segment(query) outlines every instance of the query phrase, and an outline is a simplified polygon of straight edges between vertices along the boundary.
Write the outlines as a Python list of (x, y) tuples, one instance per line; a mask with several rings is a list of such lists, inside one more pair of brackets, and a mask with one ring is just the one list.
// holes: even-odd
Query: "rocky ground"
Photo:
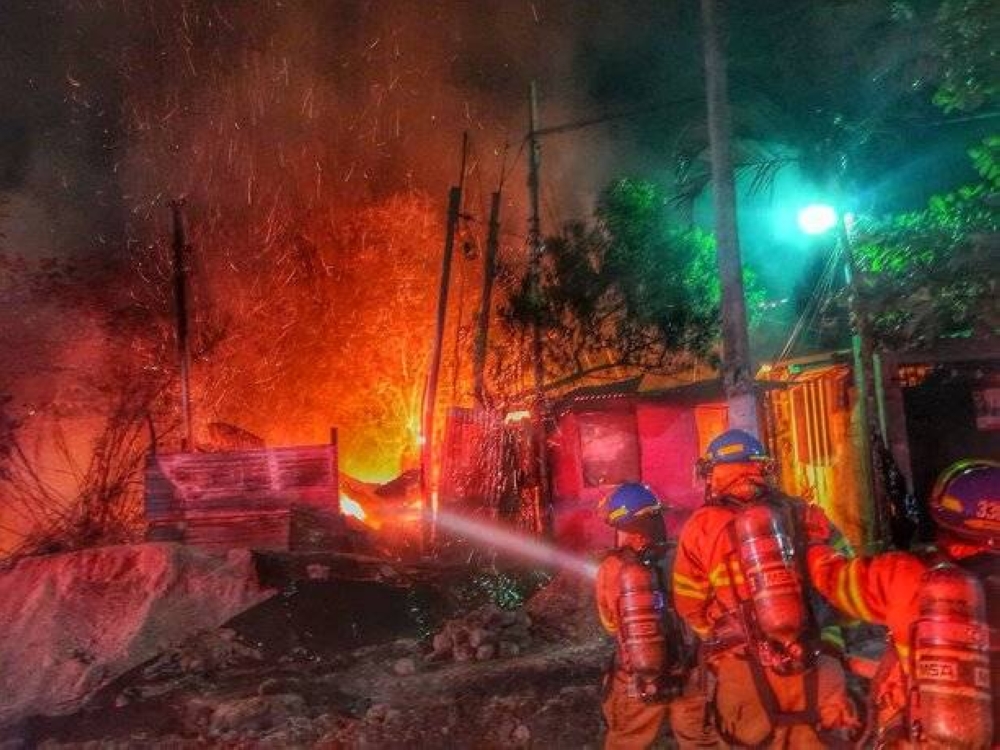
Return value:
[(288, 586), (283, 593), (217, 630), (204, 632), (107, 685), (82, 710), (68, 716), (30, 719), (6, 734), (0, 748), (117, 747), (528, 748), (598, 748), (600, 733), (598, 682), (611, 648), (596, 626), (589, 584), (560, 576), (521, 606), (505, 609), (480, 601), (464, 607), (449, 606), (447, 592), (425, 587), (415, 599), (413, 587), (401, 582), (324, 581)]

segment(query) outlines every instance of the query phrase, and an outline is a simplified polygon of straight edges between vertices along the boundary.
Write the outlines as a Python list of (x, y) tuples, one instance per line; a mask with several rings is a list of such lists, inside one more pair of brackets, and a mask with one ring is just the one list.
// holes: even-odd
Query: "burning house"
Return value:
[[(552, 403), (546, 453), (551, 481), (553, 535), (562, 547), (594, 550), (610, 546), (611, 532), (595, 515), (597, 502), (613, 487), (624, 481), (640, 481), (649, 485), (668, 505), (668, 527), (675, 532), (688, 514), (702, 503), (703, 490), (695, 480), (693, 465), (707, 443), (727, 426), (727, 411), (720, 383), (714, 380), (655, 390), (640, 390), (641, 377), (605, 385), (582, 387), (564, 394)], [(531, 459), (530, 422), (527, 413), (516, 412), (504, 418), (476, 410), (452, 410), (445, 435), (440, 501), (443, 508), (462, 508), (540, 532), (544, 514)]]

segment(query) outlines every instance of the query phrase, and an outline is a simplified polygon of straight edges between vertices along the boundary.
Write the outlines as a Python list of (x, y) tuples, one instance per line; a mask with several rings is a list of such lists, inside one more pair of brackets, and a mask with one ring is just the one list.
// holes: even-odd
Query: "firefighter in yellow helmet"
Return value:
[(877, 724), (876, 742), (878, 747), (957, 748), (984, 750), (1000, 746), (1000, 506), (1000, 463), (983, 459), (957, 463), (941, 474), (928, 503), (936, 531), (936, 549), (922, 553), (892, 552), (849, 560), (829, 544), (827, 524), (811, 523), (808, 565), (816, 588), (836, 607), (851, 616), (888, 627), (891, 643), (877, 674), (872, 694)]

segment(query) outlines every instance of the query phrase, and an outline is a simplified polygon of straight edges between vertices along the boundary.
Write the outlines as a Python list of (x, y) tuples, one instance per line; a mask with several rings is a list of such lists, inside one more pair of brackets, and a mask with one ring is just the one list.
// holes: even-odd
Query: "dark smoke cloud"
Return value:
[[(470, 130), (485, 182), (495, 182), (499, 163), (492, 155), (508, 141), (515, 152), (525, 131), (527, 81), (539, 80), (546, 121), (586, 116), (666, 94), (690, 78), (691, 12), (684, 4), (628, 0), (507, 0), (501, 3), (472, 0), (263, 0), (251, 3), (192, 0), (14, 0), (0, 8), (0, 188), (9, 200), (4, 223), (6, 249), (31, 255), (86, 252), (119, 244), (127, 230), (125, 217), (141, 203), (186, 187), (178, 174), (158, 174), (164, 165), (134, 160), (158, 137), (164, 150), (177, 146), (179, 119), (190, 129), (218, 127), (219, 90), (246, 84), (256, 60), (288, 58), (289, 74), (314, 78), (317, 98), (339, 109), (306, 124), (285, 121), (313, 139), (326, 139), (324, 155), (352, 174), (345, 184), (360, 199), (411, 187), (442, 194), (457, 170), (459, 133)], [(590, 195), (613, 170), (641, 163), (662, 146), (655, 134), (643, 144), (632, 125), (620, 125), (547, 141), (545, 158), (553, 214), (585, 211)], [(135, 123), (136, 107), (144, 104), (169, 121)], [(130, 192), (138, 182), (146, 193)]]

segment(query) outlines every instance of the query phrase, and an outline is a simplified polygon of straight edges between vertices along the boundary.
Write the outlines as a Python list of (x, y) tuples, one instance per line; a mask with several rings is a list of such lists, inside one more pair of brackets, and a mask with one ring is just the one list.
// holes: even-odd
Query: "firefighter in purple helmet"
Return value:
[(807, 564), (815, 586), (834, 606), (853, 617), (888, 627), (891, 642), (873, 688), (879, 746), (892, 748), (959, 747), (973, 750), (997, 747), (1000, 740), (1000, 500), (1000, 463), (990, 460), (968, 460), (952, 465), (939, 477), (928, 503), (936, 534), (935, 548), (917, 554), (899, 551), (850, 559), (833, 549), (821, 524), (813, 525)]

